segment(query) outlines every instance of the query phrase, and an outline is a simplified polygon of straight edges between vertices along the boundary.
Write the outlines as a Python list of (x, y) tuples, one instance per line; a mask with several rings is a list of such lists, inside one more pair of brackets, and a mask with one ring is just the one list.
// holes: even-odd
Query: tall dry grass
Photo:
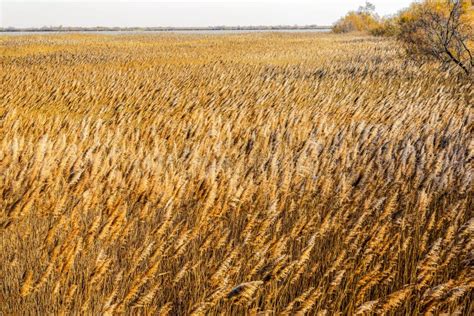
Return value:
[(83, 35), (0, 37), (0, 314), (151, 314), (155, 315), (256, 314), (434, 314), (445, 313), (472, 314), (474, 281), (473, 140), (472, 84), (440, 73), (428, 65), (421, 69), (403, 61), (394, 42), (347, 36), (300, 34), (251, 34), (226, 36), (107, 36)]

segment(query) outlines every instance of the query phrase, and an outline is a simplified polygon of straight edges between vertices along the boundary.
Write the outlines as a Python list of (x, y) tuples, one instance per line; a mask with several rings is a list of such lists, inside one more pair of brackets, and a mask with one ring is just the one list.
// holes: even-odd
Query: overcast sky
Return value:
[[(91, 27), (96, 26), (119, 26), (123, 27), (138, 26), (212, 26), (225, 25), (229, 26), (246, 25), (308, 25), (312, 24), (323, 25), (330, 25), (348, 11), (356, 9), (366, 1), (360, 0), (284, 0), (276, 1), (264, 0), (246, 1), (226, 0), (202, 1), (198, 0), (176, 1), (162, 1), (158, 0), (138, 1), (119, 1), (115, 0), (83, 1), (52, 0), (42, 1), (0, 0), (0, 26), (5, 27), (75, 26)], [(384, 15), (392, 14), (409, 5), (412, 0), (373, 0), (379, 14)]]

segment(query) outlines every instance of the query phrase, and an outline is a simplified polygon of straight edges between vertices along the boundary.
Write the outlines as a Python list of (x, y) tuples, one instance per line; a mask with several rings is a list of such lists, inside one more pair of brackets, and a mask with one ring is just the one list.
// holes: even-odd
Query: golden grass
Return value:
[(85, 35), (0, 37), (0, 314), (145, 314), (162, 315), (247, 314), (272, 315), (277, 314), (472, 313), (474, 283), (473, 144), (473, 84), (439, 73), (428, 65), (420, 69), (402, 60), (396, 45), (390, 41), (363, 37), (307, 34), (249, 34), (218, 36), (151, 35), (107, 36)]

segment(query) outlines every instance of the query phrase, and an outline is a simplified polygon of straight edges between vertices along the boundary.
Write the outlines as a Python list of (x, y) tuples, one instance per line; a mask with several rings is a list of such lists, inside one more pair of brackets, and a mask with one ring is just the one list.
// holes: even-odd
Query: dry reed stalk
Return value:
[(202, 314), (276, 314), (467, 313), (471, 308), (474, 221), (473, 216), (473, 115), (470, 107), (474, 96), (471, 82), (441, 74), (428, 63), (420, 69), (401, 60), (394, 41), (363, 36), (320, 34), (240, 34), (217, 36), (193, 36), (140, 34), (112, 36), (71, 34), (63, 35), (0, 37), (0, 280), (0, 314), (100, 314), (135, 313), (173, 315)]

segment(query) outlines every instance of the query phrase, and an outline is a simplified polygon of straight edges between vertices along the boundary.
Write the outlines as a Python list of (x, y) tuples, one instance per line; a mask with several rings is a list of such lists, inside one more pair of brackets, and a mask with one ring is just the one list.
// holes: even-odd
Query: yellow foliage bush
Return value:
[[(425, 1), (413, 3), (410, 7), (402, 11), (399, 15), (399, 19), (400, 23), (406, 22), (419, 19), (426, 11), (436, 12), (446, 17), (448, 17), (450, 13), (450, 3), (453, 1), (447, 0), (423, 0)], [(474, 19), (474, 16), (472, 10), (472, 0), (462, 0), (462, 7), (464, 12), (463, 17), (465, 21)]]
[[(419, 20), (427, 10), (440, 13), (445, 16), (449, 16), (449, 0), (423, 0), (425, 1), (413, 3), (409, 8), (403, 10), (393, 17), (382, 19), (375, 27), (370, 30), (371, 34), (378, 36), (395, 36), (399, 34), (403, 24)], [(462, 0), (462, 10), (463, 8), (462, 22), (469, 24), (474, 27), (474, 0)]]
[(400, 13), (397, 24), (400, 29), (396, 32), (399, 40), (405, 47), (408, 54), (417, 59), (426, 60), (434, 60), (438, 61), (447, 68), (456, 65), (460, 67), (466, 74), (470, 74), (472, 68), (474, 68), (474, 61), (472, 51), (474, 36), (474, 12), (471, 0), (452, 1), (432, 0), (426, 0), (423, 2), (414, 4), (406, 10)]
[(369, 32), (374, 29), (379, 27), (379, 23), (377, 19), (373, 14), (364, 12), (349, 12), (346, 16), (339, 20), (333, 27), (333, 32), (337, 33), (360, 32)]
[(377, 36), (392, 37), (396, 36), (399, 32), (399, 26), (397, 17), (389, 17), (391, 18), (386, 18), (379, 21), (376, 26), (375, 26), (369, 30), (370, 34)]

